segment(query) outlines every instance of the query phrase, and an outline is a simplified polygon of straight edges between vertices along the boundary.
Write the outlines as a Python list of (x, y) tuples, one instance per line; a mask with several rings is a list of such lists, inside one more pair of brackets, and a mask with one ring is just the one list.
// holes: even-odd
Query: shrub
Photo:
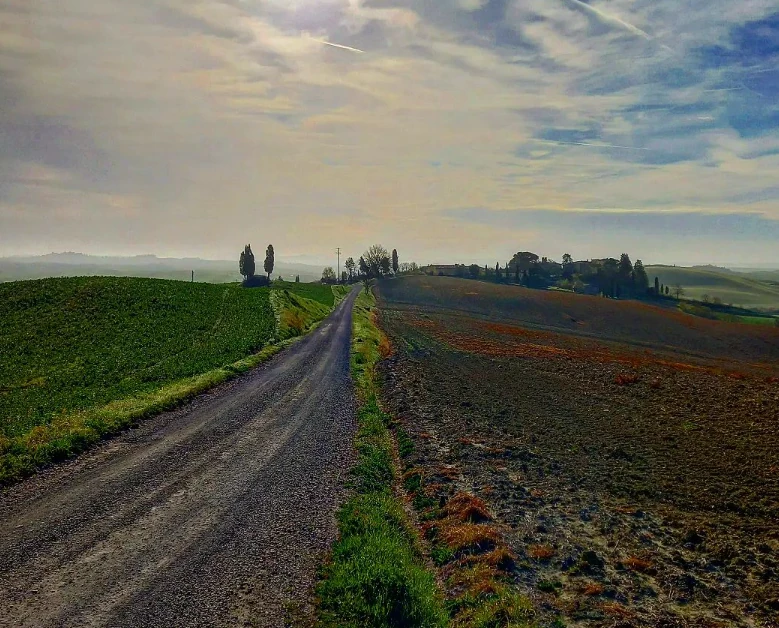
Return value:
[(268, 277), (263, 275), (256, 275), (250, 277), (246, 279), (241, 283), (244, 288), (251, 288), (266, 287), (270, 285), (270, 281)]

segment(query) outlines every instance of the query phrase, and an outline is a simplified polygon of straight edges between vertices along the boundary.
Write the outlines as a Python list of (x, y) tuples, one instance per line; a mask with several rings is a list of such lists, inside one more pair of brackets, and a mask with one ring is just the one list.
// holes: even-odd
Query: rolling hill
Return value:
[[(166, 258), (153, 255), (142, 255), (130, 257), (88, 255), (79, 253), (55, 253), (33, 257), (12, 257), (0, 258), (0, 282), (15, 281), (61, 277), (97, 276), (138, 277), (190, 281), (192, 271), (197, 282), (224, 283), (240, 281), (237, 261), (225, 260), (210, 260), (198, 258)], [(303, 282), (316, 281), (321, 278), (322, 267), (276, 259), (273, 277), (292, 279), (298, 274)], [(258, 260), (261, 273), (262, 260)]]
[(700, 300), (705, 295), (721, 299), (723, 303), (736, 305), (748, 308), (771, 309), (779, 309), (779, 286), (734, 273), (717, 272), (695, 268), (656, 266), (648, 266), (646, 269), (651, 283), (656, 275), (662, 283), (669, 286), (680, 284), (685, 290), (684, 298)]
[(333, 288), (316, 284), (277, 283), (271, 288), (242, 289), (238, 284), (206, 284), (142, 278), (82, 277), (0, 283), (0, 346), (4, 347), (0, 368), (0, 482), (47, 461), (72, 455), (102, 436), (128, 424), (135, 419), (172, 406), (252, 366), (279, 349), (281, 341), (304, 332), (314, 321), (323, 319), (335, 305)]

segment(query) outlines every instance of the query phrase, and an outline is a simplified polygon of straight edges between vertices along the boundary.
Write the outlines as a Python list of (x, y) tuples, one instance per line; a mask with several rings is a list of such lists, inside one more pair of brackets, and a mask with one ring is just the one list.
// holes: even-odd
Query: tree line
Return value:
[(611, 258), (577, 261), (568, 253), (564, 254), (561, 263), (528, 251), (519, 251), (506, 264), (496, 263), (495, 267), (475, 264), (433, 265), (422, 269), (428, 274), (446, 275), (522, 285), (526, 287), (542, 289), (554, 287), (582, 293), (597, 294), (612, 298), (659, 298), (673, 295), (678, 299), (685, 293), (681, 285), (664, 286), (656, 276), (651, 284), (642, 260), (638, 259), (633, 263), (628, 253), (622, 253), (619, 259)]
[(333, 268), (328, 266), (323, 269), (322, 278), (322, 283), (341, 283), (348, 284), (362, 282), (366, 285), (366, 291), (373, 281), (381, 278), (418, 272), (420, 267), (414, 262), (400, 263), (397, 249), (393, 249), (391, 253), (383, 246), (378, 243), (369, 247), (357, 261), (352, 257), (347, 258), (344, 265), (345, 269), (339, 278)]

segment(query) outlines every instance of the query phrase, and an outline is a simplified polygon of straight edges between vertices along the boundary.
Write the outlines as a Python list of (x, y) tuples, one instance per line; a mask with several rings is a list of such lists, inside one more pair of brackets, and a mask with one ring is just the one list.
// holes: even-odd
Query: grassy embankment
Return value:
[(271, 288), (245, 290), (235, 284), (215, 285), (147, 279), (98, 277), (42, 280), (0, 284), (0, 346), (4, 347), (0, 370), (0, 485), (27, 475), (44, 465), (74, 456), (105, 437), (155, 413), (175, 407), (190, 398), (266, 360), (331, 312), (336, 297), (331, 287), (281, 283)]
[[(513, 564), (513, 556), (505, 546), (482, 501), (461, 491), (442, 504), (426, 495), (425, 470), (409, 466), (415, 445), (401, 426), (379, 408), (375, 367), (379, 360), (390, 353), (390, 344), (371, 317), (376, 305), (372, 295), (361, 294), (354, 308), (352, 371), (361, 399), (357, 445), (359, 457), (354, 473), (355, 495), (339, 511), (340, 539), (334, 546), (332, 562), (325, 566), (319, 588), (321, 624), (325, 627), (376, 627), (531, 628), (534, 612), (531, 603), (509, 585), (503, 569)], [(421, 530), (417, 531), (403, 508), (398, 484), (414, 510)], [(431, 572), (433, 563), (439, 567), (447, 596), (442, 595)]]
[(328, 627), (350, 628), (367, 627), (444, 627), (448, 621), (433, 575), (426, 569), (418, 538), (408, 520), (401, 500), (392, 492), (398, 477), (390, 417), (380, 410), (377, 398), (376, 364), (387, 353), (388, 345), (372, 318), (375, 302), (373, 295), (362, 292), (356, 301), (353, 313), (352, 371), (359, 395), (358, 432), (356, 442), (358, 462), (353, 472), (354, 494), (338, 513), (340, 537), (333, 548), (332, 559), (324, 568), (318, 591), (322, 624)]

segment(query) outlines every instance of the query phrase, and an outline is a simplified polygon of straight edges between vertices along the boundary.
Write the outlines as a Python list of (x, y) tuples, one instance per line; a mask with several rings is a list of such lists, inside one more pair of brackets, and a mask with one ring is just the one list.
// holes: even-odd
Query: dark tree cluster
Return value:
[(263, 267), (268, 276), (256, 276), (256, 264), (255, 257), (251, 249), (251, 245), (247, 244), (241, 254), (239, 260), (239, 271), (244, 279), (243, 284), (246, 287), (256, 287), (265, 286), (270, 284), (270, 276), (274, 267), (274, 250), (272, 245), (268, 245)]
[(476, 264), (433, 265), (423, 269), (428, 274), (443, 275), (517, 284), (527, 287), (542, 289), (553, 287), (614, 298), (643, 298), (673, 295), (679, 298), (685, 292), (681, 286), (662, 286), (656, 278), (652, 287), (642, 260), (631, 261), (629, 254), (623, 253), (619, 259), (611, 258), (577, 261), (568, 253), (563, 254), (561, 263), (528, 251), (519, 251), (503, 267), (499, 262), (493, 267), (486, 265), (482, 267)]

